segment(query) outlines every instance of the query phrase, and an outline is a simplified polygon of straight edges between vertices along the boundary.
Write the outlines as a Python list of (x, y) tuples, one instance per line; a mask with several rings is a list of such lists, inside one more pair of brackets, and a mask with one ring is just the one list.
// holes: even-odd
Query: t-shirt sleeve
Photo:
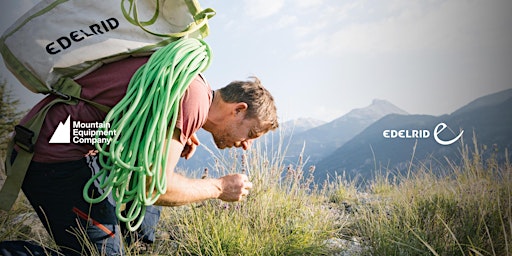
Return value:
[(183, 144), (197, 131), (201, 128), (206, 121), (212, 98), (212, 93), (209, 85), (202, 77), (198, 75), (189, 86), (186, 91), (185, 91), (180, 103), (180, 109), (177, 121), (176, 126), (181, 131), (180, 138), (180, 142)]

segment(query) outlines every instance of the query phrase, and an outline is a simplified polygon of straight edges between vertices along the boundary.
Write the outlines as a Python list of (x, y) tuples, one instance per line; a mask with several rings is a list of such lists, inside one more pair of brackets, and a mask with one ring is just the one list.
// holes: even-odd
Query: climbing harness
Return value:
[[(125, 97), (106, 115), (105, 122), (111, 123), (110, 127), (99, 128), (112, 140), (110, 144), (96, 144), (101, 168), (87, 183), (84, 188), (83, 193), (85, 200), (91, 203), (98, 203), (111, 194), (116, 203), (116, 214), (120, 221), (125, 222), (129, 230), (136, 230), (141, 224), (144, 217), (146, 206), (154, 204), (161, 194), (165, 193), (167, 185), (166, 173), (167, 167), (167, 158), (179, 111), (180, 100), (187, 87), (199, 73), (204, 71), (209, 66), (211, 59), (211, 51), (208, 45), (201, 39), (188, 38), (176, 41), (155, 52), (150, 58), (147, 63), (140, 67), (130, 81)], [(99, 184), (99, 188), (103, 190), (102, 194), (96, 197), (88, 194), (90, 187), (96, 180)], [(114, 130), (115, 134), (109, 133), (106, 129)], [(124, 205), (129, 207), (123, 211)]]

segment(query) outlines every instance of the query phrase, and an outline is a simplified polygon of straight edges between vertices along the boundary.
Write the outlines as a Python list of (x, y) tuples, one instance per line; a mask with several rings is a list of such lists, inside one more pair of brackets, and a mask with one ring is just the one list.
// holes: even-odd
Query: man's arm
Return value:
[(161, 195), (155, 204), (165, 206), (176, 206), (203, 201), (209, 199), (220, 199), (224, 201), (238, 201), (248, 194), (249, 189), (253, 186), (248, 180), (247, 176), (242, 174), (232, 174), (216, 179), (190, 179), (174, 172), (174, 170), (183, 151), (184, 147), (179, 140), (180, 130), (175, 128), (170, 148), (170, 152), (167, 159), (168, 165), (166, 173), (167, 185), (167, 189), (166, 193)]

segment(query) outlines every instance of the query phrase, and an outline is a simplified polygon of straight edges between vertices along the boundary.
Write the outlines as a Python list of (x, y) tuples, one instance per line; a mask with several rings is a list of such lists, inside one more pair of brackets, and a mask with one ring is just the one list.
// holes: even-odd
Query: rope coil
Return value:
[[(99, 129), (105, 131), (110, 129), (116, 131), (113, 136), (106, 132), (111, 140), (111, 144), (96, 144), (101, 168), (86, 184), (83, 191), (83, 198), (90, 203), (97, 203), (103, 201), (111, 193), (116, 203), (116, 214), (120, 221), (126, 222), (127, 228), (132, 231), (136, 230), (141, 224), (144, 218), (146, 206), (154, 204), (161, 194), (165, 193), (167, 185), (166, 174), (167, 165), (166, 161), (179, 111), (180, 100), (188, 86), (199, 73), (207, 69), (211, 61), (211, 49), (202, 39), (186, 38), (174, 42), (156, 51), (150, 58), (147, 63), (140, 67), (131, 79), (125, 96), (106, 116), (105, 121), (111, 124), (110, 128), (106, 127)], [(89, 188), (96, 180), (103, 193), (97, 197), (88, 194)], [(123, 204), (131, 205), (123, 212)]]

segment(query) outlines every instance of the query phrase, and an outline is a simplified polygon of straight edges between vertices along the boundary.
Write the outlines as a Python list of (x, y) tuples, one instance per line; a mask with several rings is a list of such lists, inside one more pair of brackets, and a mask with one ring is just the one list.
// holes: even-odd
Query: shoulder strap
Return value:
[[(70, 78), (62, 78), (54, 87), (50, 93), (60, 96), (45, 106), (30, 120), (23, 126), (18, 125), (15, 129), (15, 135), (8, 144), (7, 153), (5, 164), (7, 178), (3, 186), (0, 191), (0, 209), (9, 211), (17, 198), (25, 176), (33, 157), (34, 151), (33, 152), (34, 143), (36, 143), (43, 123), (50, 108), (56, 104), (61, 103), (72, 105), (76, 105), (79, 101), (83, 101), (91, 105), (104, 112), (109, 112), (111, 108), (107, 106), (80, 97), (81, 89), (80, 85)], [(12, 164), (11, 163), (12, 152), (15, 144), (21, 148), (18, 153)]]
[[(74, 105), (77, 104), (78, 100), (70, 98), (66, 99), (62, 98), (57, 98), (45, 106), (28, 122), (23, 126), (18, 126), (16, 135), (10, 140), (7, 150), (7, 154), (5, 163), (7, 178), (3, 186), (0, 191), (0, 209), (7, 211), (10, 210), (17, 198), (26, 173), (33, 157), (33, 145), (37, 140), (39, 133), (48, 111), (52, 106), (58, 103), (62, 103)], [(15, 144), (19, 146), (22, 150), (19, 150), (14, 162), (11, 165), (11, 154)]]
[(52, 87), (51, 93), (65, 99), (71, 98), (77, 100), (83, 101), (95, 107), (101, 111), (107, 113), (110, 111), (111, 107), (97, 103), (93, 101), (87, 99), (81, 98), (81, 85), (76, 82), (72, 79), (67, 77), (63, 77)]

